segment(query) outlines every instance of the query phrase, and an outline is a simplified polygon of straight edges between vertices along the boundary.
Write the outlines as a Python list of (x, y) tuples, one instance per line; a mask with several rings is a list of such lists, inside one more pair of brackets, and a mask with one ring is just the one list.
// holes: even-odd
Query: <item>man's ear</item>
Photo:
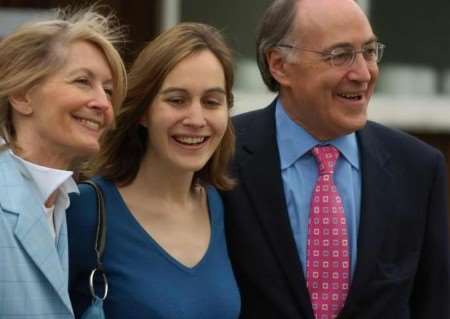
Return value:
[(25, 116), (30, 115), (33, 113), (33, 109), (31, 103), (31, 99), (29, 95), (30, 90), (26, 90), (25, 92), (16, 93), (9, 96), (8, 98), (9, 102), (14, 110), (20, 114), (24, 115)]
[(268, 50), (266, 54), (266, 58), (270, 71), (272, 75), (275, 79), (281, 86), (285, 86), (289, 84), (289, 78), (286, 72), (286, 57), (279, 49), (273, 48)]

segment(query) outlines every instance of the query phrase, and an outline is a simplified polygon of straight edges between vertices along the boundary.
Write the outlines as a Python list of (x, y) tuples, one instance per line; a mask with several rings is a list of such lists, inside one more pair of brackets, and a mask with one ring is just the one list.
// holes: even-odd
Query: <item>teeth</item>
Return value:
[(87, 119), (83, 119), (79, 118), (78, 120), (85, 126), (91, 129), (95, 130), (99, 130), (100, 128), (100, 123), (97, 122), (92, 120)]
[(206, 137), (192, 137), (185, 136), (181, 137), (176, 137), (176, 140), (184, 144), (188, 144), (193, 145), (202, 143), (205, 141)]
[(349, 94), (342, 93), (341, 94), (337, 94), (340, 96), (347, 99), (358, 100), (362, 97), (361, 96), (360, 94), (355, 94), (347, 93)]

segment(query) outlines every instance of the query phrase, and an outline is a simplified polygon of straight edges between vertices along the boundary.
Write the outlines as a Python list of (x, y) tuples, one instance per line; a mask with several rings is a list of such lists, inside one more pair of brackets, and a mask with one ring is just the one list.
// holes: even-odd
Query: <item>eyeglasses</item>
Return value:
[(335, 48), (330, 51), (320, 51), (298, 47), (293, 45), (285, 44), (279, 44), (278, 47), (300, 50), (320, 54), (325, 61), (329, 61), (330, 64), (337, 67), (344, 66), (351, 66), (354, 62), (358, 53), (362, 54), (366, 62), (371, 63), (378, 63), (381, 61), (385, 47), (385, 45), (379, 42), (374, 42), (365, 46), (359, 50), (349, 47), (341, 47)]

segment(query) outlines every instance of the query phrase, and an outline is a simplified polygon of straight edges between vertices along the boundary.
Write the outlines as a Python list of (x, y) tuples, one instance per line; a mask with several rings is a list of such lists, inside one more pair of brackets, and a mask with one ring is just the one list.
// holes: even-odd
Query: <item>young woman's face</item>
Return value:
[(204, 50), (186, 57), (168, 74), (160, 90), (150, 106), (145, 117), (142, 122), (148, 128), (149, 138), (149, 145), (147, 155), (151, 161), (160, 161), (163, 165), (168, 165), (173, 169), (194, 172), (200, 170), (211, 157), (218, 146), (226, 130), (229, 118), (223, 67), (217, 58), (208, 50)]

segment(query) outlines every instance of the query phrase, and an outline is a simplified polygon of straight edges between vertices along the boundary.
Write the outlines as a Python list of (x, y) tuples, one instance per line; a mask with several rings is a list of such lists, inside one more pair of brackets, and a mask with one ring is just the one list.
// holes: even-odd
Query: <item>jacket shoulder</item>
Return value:
[(385, 147), (389, 148), (392, 153), (399, 153), (404, 155), (412, 153), (430, 156), (443, 156), (439, 150), (414, 136), (395, 128), (391, 128), (375, 122), (368, 121), (367, 125), (360, 132), (360, 136), (363, 138), (370, 136), (376, 138), (378, 142), (383, 144)]

